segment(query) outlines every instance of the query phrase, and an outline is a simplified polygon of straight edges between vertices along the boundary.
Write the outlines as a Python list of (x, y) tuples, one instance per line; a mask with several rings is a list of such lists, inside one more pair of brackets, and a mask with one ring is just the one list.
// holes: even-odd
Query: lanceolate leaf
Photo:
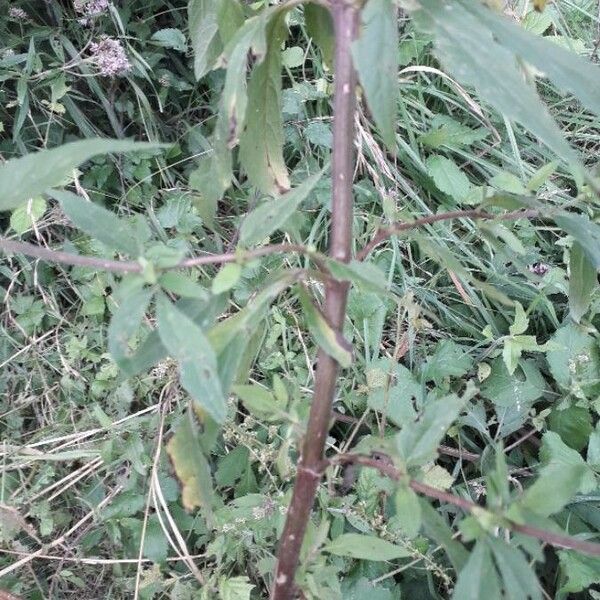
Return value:
[(438, 0), (421, 0), (417, 3), (407, 5), (410, 11), (414, 5), (413, 17), (420, 27), (434, 34), (439, 57), (446, 66), (459, 81), (474, 86), (482, 98), (510, 118), (519, 122), (542, 140), (557, 154), (570, 163), (577, 164), (576, 155), (564, 139), (558, 127), (541, 101), (533, 86), (525, 83), (512, 47), (498, 42), (490, 29), (482, 24), (469, 2), (468, 9), (461, 3)]
[(346, 368), (350, 366), (352, 362), (352, 349), (348, 342), (344, 339), (342, 335), (334, 330), (317, 307), (313, 303), (310, 297), (303, 287), (299, 285), (299, 297), (307, 324), (310, 332), (319, 346), (330, 356), (336, 360), (342, 367)]
[(161, 295), (157, 297), (157, 306), (158, 328), (161, 340), (173, 358), (177, 360), (179, 364), (181, 384), (198, 404), (203, 409), (218, 423), (222, 423), (226, 414), (225, 400), (217, 370), (217, 364), (214, 351), (208, 340), (200, 328), (182, 312), (175, 307), (165, 296)]
[(600, 226), (584, 216), (570, 213), (564, 213), (554, 218), (557, 225), (576, 239), (580, 243), (581, 247), (596, 270), (600, 270)]
[(98, 240), (110, 248), (114, 249), (134, 257), (139, 257), (141, 249), (133, 229), (125, 220), (119, 218), (113, 213), (73, 193), (62, 190), (53, 190), (49, 194), (61, 203), (62, 208), (74, 225), (90, 236)]
[(369, 108), (387, 146), (394, 152), (398, 94), (398, 30), (395, 4), (390, 0), (368, 0), (362, 11), (362, 25), (359, 37), (352, 47), (353, 60), (362, 86), (364, 90)]
[(513, 50), (520, 58), (534, 66), (549, 77), (557, 86), (574, 94), (589, 109), (600, 115), (600, 69), (599, 67), (554, 43), (539, 36), (533, 35), (509, 19), (490, 10), (481, 3), (468, 0), (457, 0), (460, 4), (478, 19), (483, 26), (489, 28), (501, 45)]
[(575, 242), (571, 249), (569, 263), (569, 304), (571, 316), (578, 324), (581, 318), (588, 310), (591, 300), (592, 293), (597, 285), (597, 270), (586, 254), (580, 243)]
[(101, 139), (97, 138), (72, 142), (51, 150), (43, 150), (29, 154), (21, 158), (11, 159), (0, 166), (0, 211), (8, 210), (15, 208), (29, 199), (39, 195), (49, 189), (59, 185), (72, 174), (73, 169), (98, 154), (126, 152), (137, 150), (146, 150), (161, 147), (162, 145), (122, 140)]
[(332, 66), (333, 62), (334, 42), (334, 37), (333, 22), (330, 11), (326, 7), (315, 4), (309, 3), (304, 6), (304, 17), (308, 35), (312, 38), (313, 42), (319, 47), (322, 53), (324, 61), (327, 65)]
[(201, 450), (198, 433), (193, 423), (191, 414), (184, 417), (175, 434), (167, 444), (167, 452), (172, 461), (175, 472), (182, 486), (182, 502), (185, 508), (190, 511), (196, 508), (201, 508), (205, 511), (205, 515), (210, 519), (213, 499), (212, 482), (209, 465)]
[(305, 199), (315, 186), (322, 175), (322, 171), (308, 178), (299, 186), (291, 190), (283, 196), (265, 202), (249, 214), (243, 222), (240, 234), (240, 242), (245, 245), (251, 245), (262, 241), (272, 233), (283, 226), (298, 208), (301, 202)]
[(387, 541), (374, 536), (350, 533), (340, 535), (336, 538), (325, 547), (324, 551), (335, 555), (367, 560), (378, 561), (391, 560), (399, 558), (411, 555), (407, 549)]
[(452, 596), (452, 600), (480, 600), (485, 597), (488, 600), (501, 600), (502, 596), (498, 576), (493, 564), (490, 550), (487, 544), (483, 541), (479, 541), (471, 553), (467, 562), (460, 573)]
[(290, 184), (283, 156), (283, 128), (281, 108), (281, 46), (285, 31), (281, 17), (274, 17), (267, 30), (268, 48), (264, 61), (254, 68), (248, 86), (248, 104), (246, 114), (246, 126), (240, 139), (240, 160), (251, 182), (262, 191), (270, 194), (283, 193), (289, 189)]
[(188, 4), (188, 12), (189, 30), (194, 56), (194, 72), (196, 79), (200, 79), (210, 71), (222, 50), (222, 45), (218, 30), (217, 11), (218, 0), (190, 0)]

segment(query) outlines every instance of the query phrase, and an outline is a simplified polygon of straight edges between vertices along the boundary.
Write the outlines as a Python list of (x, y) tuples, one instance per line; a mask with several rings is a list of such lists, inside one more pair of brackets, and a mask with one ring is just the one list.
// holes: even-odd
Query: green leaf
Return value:
[(167, 444), (166, 449), (182, 487), (182, 503), (188, 512), (196, 508), (204, 509), (204, 514), (210, 519), (213, 502), (213, 494), (210, 468), (199, 444), (198, 433), (192, 420), (192, 416), (189, 414), (184, 417), (175, 434)]
[(10, 227), (19, 235), (23, 234), (34, 226), (44, 214), (47, 208), (47, 204), (44, 198), (38, 196), (30, 199), (21, 206), (17, 207), (12, 213), (10, 219)]
[(144, 557), (149, 559), (155, 563), (160, 563), (167, 559), (169, 547), (168, 541), (157, 517), (155, 516), (149, 518), (146, 526), (144, 542), (143, 553)]
[(240, 445), (234, 448), (220, 460), (215, 476), (216, 483), (220, 486), (226, 487), (233, 486), (243, 473), (245, 469), (249, 467), (249, 451), (246, 446)]
[(217, 370), (217, 364), (214, 351), (208, 340), (198, 325), (177, 308), (163, 295), (159, 295), (157, 299), (157, 307), (158, 329), (161, 340), (173, 358), (179, 362), (181, 384), (192, 397), (197, 405), (204, 410), (218, 423), (222, 423), (226, 415), (226, 400), (222, 390)]
[(510, 172), (502, 171), (488, 180), (490, 185), (498, 189), (511, 193), (519, 195), (528, 195), (529, 191), (523, 184), (520, 179)]
[(161, 47), (172, 49), (184, 53), (187, 51), (187, 42), (185, 36), (180, 29), (173, 28), (166, 28), (157, 31), (152, 35), (151, 40)]
[(590, 62), (565, 49), (543, 37), (530, 34), (511, 20), (492, 11), (480, 4), (473, 3), (467, 0), (458, 1), (479, 20), (482, 26), (488, 28), (501, 45), (511, 49), (518, 57), (534, 66), (542, 72), (558, 86), (574, 94), (588, 109), (600, 115), (600, 87), (596, 85), (590, 85), (590, 81), (600, 81), (600, 69)]
[(526, 83), (518, 66), (518, 61), (509, 42), (505, 45), (499, 43), (487, 25), (483, 27), (474, 2), (466, 5), (461, 2), (447, 3), (442, 0), (421, 0), (417, 3), (407, 5), (419, 27), (434, 35), (438, 56), (451, 72), (459, 81), (475, 87), (482, 98), (510, 118), (519, 122), (547, 144), (551, 149), (568, 162), (577, 164), (577, 157), (564, 139), (560, 130), (539, 98), (534, 87)]
[(423, 377), (428, 381), (432, 380), (440, 387), (446, 378), (453, 377), (461, 377), (466, 374), (472, 365), (473, 361), (464, 347), (457, 344), (452, 340), (448, 339), (442, 341), (436, 346), (434, 354), (428, 358), (423, 368)]
[(506, 599), (507, 597), (511, 600), (542, 600), (542, 591), (534, 572), (531, 568), (524, 554), (517, 548), (509, 545), (499, 539), (489, 537), (486, 541), (491, 548), (496, 566), (501, 576)]
[(554, 217), (556, 224), (574, 238), (581, 246), (589, 260), (596, 270), (600, 270), (600, 227), (597, 223), (592, 222), (585, 216), (568, 213), (564, 213), (561, 215)]
[[(560, 562), (560, 570), (564, 577), (562, 586), (559, 591), (565, 594), (585, 591), (589, 591), (592, 585), (600, 583), (600, 557), (586, 556), (573, 551), (558, 551)], [(563, 598), (570, 596), (559, 596)]]
[(410, 552), (404, 548), (374, 536), (364, 535), (360, 534), (346, 533), (337, 537), (322, 549), (324, 551), (335, 555), (358, 559), (376, 561), (386, 561), (409, 556)]
[(430, 401), (425, 407), (420, 419), (415, 423), (406, 424), (396, 436), (396, 445), (407, 466), (415, 466), (422, 465), (435, 458), (439, 444), (445, 435), (447, 430), (457, 417), (467, 400), (452, 394), (436, 400)]
[(515, 316), (513, 324), (509, 326), (509, 331), (512, 336), (518, 335), (524, 333), (527, 329), (529, 325), (529, 321), (524, 310), (522, 306), (519, 302), (515, 302)]
[(484, 541), (479, 541), (471, 553), (467, 562), (459, 574), (452, 597), (453, 600), (480, 600), (485, 597), (488, 600), (501, 600), (503, 597), (501, 593), (499, 578), (493, 564), (492, 559), (491, 552), (488, 545)]
[(419, 499), (415, 492), (407, 485), (400, 485), (394, 495), (394, 500), (396, 511), (394, 520), (408, 539), (412, 539), (417, 536), (421, 527), (421, 507)]
[(298, 293), (307, 325), (311, 334), (314, 338), (316, 342), (327, 354), (333, 358), (344, 368), (348, 368), (352, 362), (352, 349), (349, 343), (344, 339), (342, 334), (334, 330), (329, 324), (319, 309), (313, 303), (310, 297), (301, 285), (298, 289)]
[(204, 300), (208, 300), (208, 291), (191, 277), (175, 271), (168, 271), (161, 275), (158, 282), (163, 288), (173, 293), (186, 298), (192, 298)]
[(594, 474), (578, 452), (566, 446), (557, 433), (547, 432), (543, 438), (543, 445), (541, 451), (542, 459), (545, 464), (540, 470), (538, 479), (525, 492), (518, 502), (520, 506), (545, 517), (558, 512), (568, 503), (577, 492), (588, 492), (595, 488), (595, 479)]
[(465, 200), (471, 189), (471, 185), (467, 177), (456, 165), (452, 160), (442, 156), (435, 155), (429, 157), (426, 161), (428, 173), (432, 178), (437, 188), (459, 203)]
[(65, 213), (77, 228), (81, 229), (86, 234), (100, 241), (108, 247), (133, 257), (138, 257), (141, 252), (140, 245), (135, 234), (135, 229), (126, 221), (118, 218), (115, 214), (70, 192), (62, 190), (52, 190), (49, 195), (59, 201)]
[(194, 75), (198, 81), (213, 68), (218, 57), (222, 50), (221, 40), (218, 34), (217, 11), (217, 2), (213, 0), (189, 0), (188, 5), (188, 15), (189, 31), (194, 58)]
[(387, 292), (387, 282), (384, 274), (379, 267), (372, 263), (352, 259), (349, 263), (344, 263), (330, 259), (326, 259), (326, 265), (331, 275), (338, 281), (349, 281), (355, 284), (360, 289), (377, 293), (382, 294)]
[(295, 213), (299, 206), (307, 197), (322, 176), (322, 170), (307, 179), (299, 186), (291, 190), (281, 197), (268, 200), (250, 213), (242, 223), (240, 234), (240, 242), (247, 246), (261, 242), (276, 230), (282, 228), (291, 216)]
[(592, 294), (598, 283), (597, 276), (597, 270), (586, 254), (580, 243), (574, 242), (570, 252), (569, 265), (569, 303), (570, 313), (573, 319), (578, 323), (588, 310), (591, 302)]
[(280, 417), (282, 412), (281, 407), (271, 392), (259, 385), (235, 385), (232, 390), (240, 399), (249, 412), (260, 417)]
[(239, 280), (242, 272), (242, 267), (237, 263), (229, 263), (219, 270), (212, 283), (212, 293), (217, 294), (224, 293), (234, 287)]
[(68, 143), (51, 150), (43, 150), (29, 154), (21, 158), (8, 160), (0, 166), (0, 211), (13, 209), (51, 188), (63, 184), (64, 180), (71, 176), (74, 169), (96, 155), (110, 153), (116, 153), (159, 148), (165, 146), (158, 144), (137, 142), (126, 140), (99, 139), (95, 138)]
[(219, 596), (220, 600), (250, 600), (250, 596), (251, 592), (256, 586), (250, 582), (247, 576), (238, 576), (236, 577), (219, 579)]
[(240, 161), (253, 185), (263, 192), (269, 194), (285, 193), (291, 187), (283, 155), (283, 127), (281, 105), (281, 47), (286, 29), (281, 18), (274, 18), (267, 29), (268, 47), (265, 59), (253, 70), (248, 85), (248, 103), (246, 113), (246, 126), (240, 138)]
[(219, 27), (219, 34), (224, 46), (228, 44), (244, 23), (244, 9), (238, 0), (218, 0), (217, 5), (217, 20)]
[(575, 406), (571, 406), (561, 410), (558, 408), (553, 408), (548, 418), (548, 426), (550, 430), (558, 434), (565, 443), (570, 447), (580, 452), (587, 446), (589, 438), (593, 430), (592, 421), (592, 416), (587, 408)]
[(112, 297), (117, 304), (117, 308), (113, 313), (108, 330), (108, 349), (119, 367), (130, 359), (129, 343), (131, 338), (138, 330), (154, 292), (151, 288), (146, 288), (143, 279), (135, 277), (124, 280)]
[(486, 378), (481, 387), (481, 395), (500, 407), (529, 407), (542, 396), (546, 387), (544, 380), (534, 361), (530, 360), (521, 361), (513, 374), (509, 374), (508, 370), (502, 358), (498, 357), (491, 362), (491, 374)]
[(352, 45), (352, 54), (355, 67), (364, 90), (369, 108), (385, 143), (391, 151), (395, 152), (396, 144), (395, 134), (396, 128), (397, 102), (399, 98), (398, 79), (398, 33), (396, 8), (393, 0), (368, 0), (361, 12), (362, 27), (358, 38)]
[(330, 67), (333, 65), (334, 43), (334, 39), (333, 20), (330, 12), (326, 7), (311, 3), (304, 5), (304, 16), (307, 34), (320, 49), (325, 63)]

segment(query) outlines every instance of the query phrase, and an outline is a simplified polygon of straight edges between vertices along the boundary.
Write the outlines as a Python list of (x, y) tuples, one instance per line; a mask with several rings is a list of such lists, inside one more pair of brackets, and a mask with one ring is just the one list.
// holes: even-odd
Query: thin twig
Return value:
[(452, 211), (430, 215), (415, 220), (411, 222), (404, 222), (398, 223), (386, 228), (379, 229), (371, 240), (356, 255), (357, 260), (364, 260), (376, 246), (392, 236), (402, 232), (426, 225), (441, 221), (462, 218), (481, 219), (490, 220), (494, 219), (499, 220), (517, 220), (521, 218), (531, 219), (540, 216), (540, 211), (536, 209), (529, 209), (511, 212), (498, 215), (476, 209), (471, 210), (464, 210)]
[[(600, 544), (578, 539), (567, 535), (558, 534), (531, 526), (517, 523), (503, 516), (500, 516), (502, 522), (508, 529), (537, 539), (552, 546), (569, 549), (595, 556), (600, 556)], [(410, 480), (408, 484), (414, 491), (425, 496), (436, 499), (444, 503), (456, 506), (470, 513), (487, 510), (474, 502), (415, 480)], [(404, 474), (392, 464), (390, 460), (380, 460), (370, 456), (355, 454), (340, 454), (329, 460), (331, 464), (357, 464), (376, 469), (387, 476), (396, 481), (401, 479)]]

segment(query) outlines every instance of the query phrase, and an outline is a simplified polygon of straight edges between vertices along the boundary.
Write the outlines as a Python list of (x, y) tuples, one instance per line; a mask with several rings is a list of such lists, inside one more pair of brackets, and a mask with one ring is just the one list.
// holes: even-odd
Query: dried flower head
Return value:
[(95, 42), (90, 45), (90, 49), (92, 57), (92, 61), (98, 69), (101, 76), (105, 76), (112, 77), (126, 74), (131, 68), (131, 64), (127, 57), (124, 49), (119, 40), (108, 37), (103, 37), (99, 42)]
[(9, 17), (14, 20), (27, 20), (28, 16), (26, 12), (22, 9), (17, 7), (11, 7), (9, 10)]
[(109, 6), (108, 0), (73, 0), (73, 5), (76, 12), (87, 17), (95, 17), (107, 11)]

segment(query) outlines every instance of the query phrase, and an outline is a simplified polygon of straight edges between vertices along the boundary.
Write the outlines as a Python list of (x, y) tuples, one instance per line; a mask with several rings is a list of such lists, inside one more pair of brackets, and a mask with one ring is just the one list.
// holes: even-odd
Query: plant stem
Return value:
[[(351, 54), (351, 44), (357, 38), (359, 9), (345, 0), (337, 0), (331, 7), (335, 31), (335, 75), (332, 167), (332, 217), (330, 233), (330, 256), (338, 261), (349, 262), (351, 255), (353, 209), (352, 182), (354, 166), (354, 121), (356, 106), (356, 87), (357, 81)], [(275, 574), (271, 595), (272, 600), (291, 600), (295, 593), (295, 574), (298, 564), (301, 546), (324, 466), (324, 449), (332, 415), (332, 405), (337, 381), (338, 363), (321, 350), (318, 354), (314, 393), (291, 501), (282, 535), (279, 544)], [(327, 284), (324, 311), (325, 315), (334, 330), (341, 332), (346, 314), (346, 305), (349, 286), (347, 282), (331, 281)]]

